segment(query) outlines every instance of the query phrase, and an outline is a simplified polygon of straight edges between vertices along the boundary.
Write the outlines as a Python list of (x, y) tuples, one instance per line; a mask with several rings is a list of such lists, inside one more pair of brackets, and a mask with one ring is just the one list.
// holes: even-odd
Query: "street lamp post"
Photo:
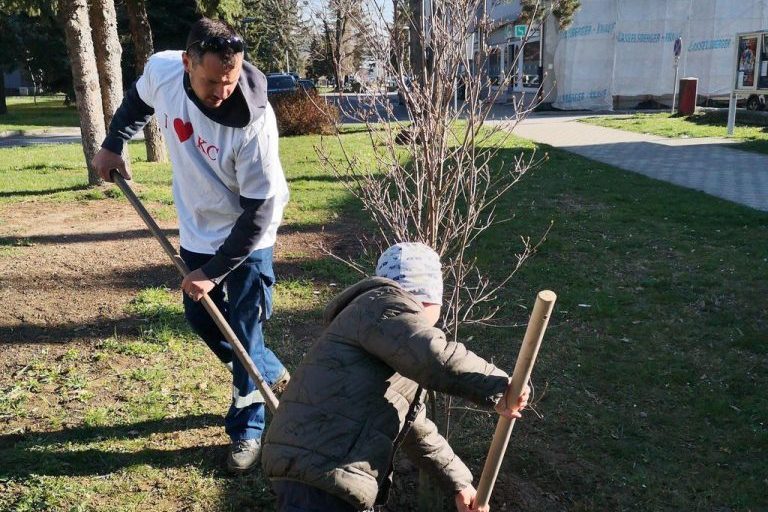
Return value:
[(679, 62), (682, 49), (682, 38), (678, 37), (675, 41), (674, 46), (674, 61), (675, 75), (673, 87), (673, 92), (671, 114), (674, 115), (675, 111), (676, 102), (676, 98), (678, 93), (678, 78)]

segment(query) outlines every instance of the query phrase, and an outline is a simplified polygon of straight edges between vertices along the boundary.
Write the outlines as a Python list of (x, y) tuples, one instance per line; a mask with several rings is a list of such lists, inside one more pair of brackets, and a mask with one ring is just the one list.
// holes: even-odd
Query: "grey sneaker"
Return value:
[(230, 451), (227, 460), (227, 467), (231, 472), (238, 473), (243, 473), (248, 471), (256, 465), (261, 451), (261, 441), (258, 439), (250, 439), (248, 440), (241, 440), (235, 441), (231, 444)]
[(290, 381), (291, 376), (287, 369), (284, 368), (282, 373), (271, 387), (272, 391), (276, 396), (280, 396), (285, 390), (287, 386)]

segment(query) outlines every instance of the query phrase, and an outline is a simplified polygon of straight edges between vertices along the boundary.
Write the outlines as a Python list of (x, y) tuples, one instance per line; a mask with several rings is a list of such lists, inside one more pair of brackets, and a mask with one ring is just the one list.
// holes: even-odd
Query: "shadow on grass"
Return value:
[(293, 176), (286, 178), (289, 183), (304, 181), (308, 181), (330, 183), (339, 183), (343, 180), (335, 176), (313, 175), (315, 176), (307, 175), (301, 175), (297, 176)]
[[(725, 129), (728, 118), (728, 109), (713, 111), (709, 111), (688, 116), (678, 114), (672, 117), (684, 119), (695, 124), (710, 126), (721, 126)], [(768, 116), (761, 113), (752, 113), (747, 111), (739, 110), (737, 113), (737, 126), (763, 127), (768, 128)]]
[[(747, 140), (747, 141), (729, 146), (735, 149), (745, 151), (762, 153), (764, 154), (768, 154), (768, 141), (758, 140)], [(768, 134), (768, 127), (767, 127), (762, 130)]]
[(147, 324), (139, 319), (131, 318), (123, 319), (108, 319), (90, 322), (86, 324), (78, 322), (69, 322), (56, 325), (37, 325), (26, 323), (22, 323), (15, 325), (0, 325), (0, 346), (6, 347), (13, 345), (29, 345), (45, 343), (65, 343), (77, 341), (86, 338), (94, 338), (103, 339), (115, 336), (135, 336), (137, 328)]
[(9, 191), (0, 191), (0, 198), (13, 198), (26, 197), (43, 196), (62, 192), (81, 191), (90, 188), (86, 183), (82, 185), (77, 185), (69, 187), (65, 187), (49, 189), (33, 190)]
[[(146, 229), (138, 229), (136, 230), (130, 230), (116, 231), (101, 233), (82, 233), (64, 234), (38, 235), (23, 237), (0, 237), (0, 246), (17, 246), (42, 245), (57, 245), (81, 243), (89, 243), (106, 242), (120, 240), (130, 240), (152, 238), (153, 235)], [(175, 237), (179, 235), (178, 229), (164, 229), (162, 231), (166, 237)]]
[(67, 476), (100, 475), (111, 473), (127, 467), (144, 464), (159, 468), (170, 468), (193, 464), (212, 471), (219, 470), (223, 458), (222, 446), (189, 447), (175, 450), (153, 449), (146, 448), (133, 452), (114, 451), (106, 449), (73, 449), (69, 446), (100, 442), (126, 440), (154, 434), (170, 433), (222, 425), (223, 419), (217, 414), (200, 414), (191, 416), (153, 420), (112, 426), (80, 426), (52, 432), (33, 432), (0, 436), (0, 478), (26, 478), (32, 475)]

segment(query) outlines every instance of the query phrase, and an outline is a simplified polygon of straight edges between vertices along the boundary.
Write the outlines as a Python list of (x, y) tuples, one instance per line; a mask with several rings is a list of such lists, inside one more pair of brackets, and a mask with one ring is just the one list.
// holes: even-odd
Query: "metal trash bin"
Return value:
[(696, 106), (697, 94), (698, 79), (693, 77), (689, 77), (685, 78), (681, 78), (679, 82), (679, 104), (678, 113), (684, 115), (690, 115), (694, 114)]

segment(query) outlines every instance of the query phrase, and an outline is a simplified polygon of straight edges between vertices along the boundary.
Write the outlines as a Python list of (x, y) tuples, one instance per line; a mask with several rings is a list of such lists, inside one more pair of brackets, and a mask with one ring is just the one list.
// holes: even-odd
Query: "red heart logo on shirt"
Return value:
[(185, 142), (187, 140), (192, 136), (193, 132), (193, 128), (191, 122), (185, 122), (179, 118), (175, 118), (173, 124), (174, 128), (181, 143)]

